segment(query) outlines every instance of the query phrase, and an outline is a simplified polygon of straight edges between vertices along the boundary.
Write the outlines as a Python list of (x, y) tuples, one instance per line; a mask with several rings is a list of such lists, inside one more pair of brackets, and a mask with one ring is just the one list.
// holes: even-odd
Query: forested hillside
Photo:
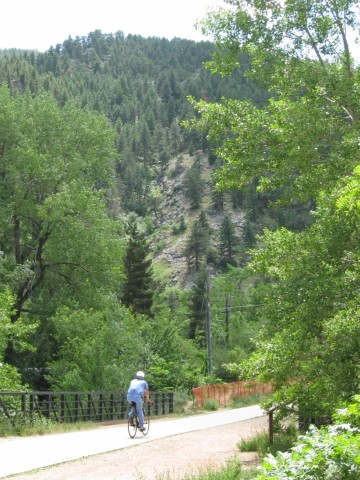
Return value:
[(245, 314), (236, 306), (251, 302), (253, 280), (246, 281), (240, 295), (237, 274), (229, 281), (221, 275), (231, 266), (236, 267), (247, 263), (246, 249), (255, 243), (255, 234), (261, 230), (264, 222), (274, 226), (289, 221), (297, 229), (304, 221), (300, 212), (271, 212), (267, 210), (268, 197), (257, 194), (253, 181), (246, 189), (217, 192), (213, 176), (220, 163), (203, 134), (185, 129), (183, 123), (196, 115), (188, 97), (214, 102), (226, 95), (240, 100), (250, 99), (260, 106), (267, 102), (268, 92), (244, 75), (250, 64), (245, 56), (241, 70), (231, 77), (213, 75), (203, 67), (215, 48), (212, 43), (125, 36), (120, 32), (109, 36), (96, 31), (83, 38), (70, 39), (44, 53), (29, 51), (5, 51), (0, 53), (0, 76), (2, 85), (2, 201), (1, 270), (4, 312), (11, 308), (2, 349), (5, 363), (18, 368), (22, 380), (32, 388), (61, 388), (67, 390), (124, 388), (133, 371), (140, 367), (146, 369), (153, 388), (189, 388), (204, 381), (210, 371), (205, 330), (207, 285), (211, 273), (213, 320), (211, 369), (215, 376), (227, 376), (221, 365), (225, 357), (234, 362), (248, 355), (252, 333), (257, 330), (259, 321), (255, 307)]

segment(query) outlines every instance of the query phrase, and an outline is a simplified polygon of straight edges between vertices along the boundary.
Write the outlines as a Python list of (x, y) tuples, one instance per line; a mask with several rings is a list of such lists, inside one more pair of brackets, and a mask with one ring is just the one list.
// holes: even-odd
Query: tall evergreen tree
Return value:
[(220, 263), (224, 266), (228, 264), (236, 266), (236, 262), (235, 257), (236, 247), (238, 243), (238, 239), (235, 233), (235, 226), (227, 214), (223, 220), (220, 229), (220, 242), (219, 246), (220, 254)]
[(123, 289), (122, 300), (125, 305), (133, 309), (134, 312), (144, 314), (151, 316), (151, 309), (153, 301), (153, 294), (152, 285), (153, 281), (152, 272), (152, 261), (149, 255), (149, 243), (144, 234), (139, 229), (137, 222), (136, 216), (131, 215), (126, 228), (126, 232), (128, 236), (128, 242), (125, 257), (124, 271), (126, 276), (126, 280)]
[(194, 164), (187, 172), (184, 179), (185, 192), (186, 196), (190, 201), (191, 207), (193, 209), (198, 209), (201, 204), (203, 193), (203, 182), (201, 177), (201, 173), (198, 165)]
[(188, 266), (191, 270), (192, 267), (196, 272), (199, 271), (201, 263), (203, 259), (206, 255), (208, 248), (209, 230), (202, 220), (203, 217), (199, 216), (199, 218), (194, 221), (189, 238), (188, 238), (185, 251), (187, 259)]
[(216, 212), (220, 212), (223, 211), (224, 207), (224, 193), (225, 192), (216, 190), (213, 184), (212, 195), (212, 207)]
[(204, 234), (205, 236), (209, 234), (210, 232), (210, 225), (208, 219), (204, 210), (201, 210), (200, 214), (198, 218), (199, 223), (200, 227), (204, 232)]
[(247, 249), (250, 248), (254, 246), (256, 242), (256, 236), (253, 225), (252, 224), (248, 218), (246, 218), (245, 221), (243, 228), (242, 236), (242, 240), (246, 250)]
[(201, 346), (205, 346), (205, 334), (206, 312), (206, 288), (207, 274), (205, 268), (201, 268), (198, 273), (196, 277), (194, 286), (192, 290), (191, 303), (191, 310), (192, 308), (189, 330), (189, 338), (192, 339), (198, 338)]

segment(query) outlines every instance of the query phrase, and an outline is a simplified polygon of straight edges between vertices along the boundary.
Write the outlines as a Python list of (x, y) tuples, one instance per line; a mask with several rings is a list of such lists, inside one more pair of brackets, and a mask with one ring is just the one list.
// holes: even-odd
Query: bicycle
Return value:
[[(137, 411), (135, 402), (131, 402), (129, 411), (128, 412), (128, 432), (130, 437), (133, 438), (136, 436), (137, 430), (138, 430), (144, 435), (142, 436), (146, 436), (149, 431), (150, 421), (150, 405), (147, 405), (147, 408), (145, 412), (144, 405), (144, 403), (142, 408), (143, 410), (144, 419), (143, 428), (144, 428), (141, 432), (140, 428)], [(132, 406), (133, 407), (135, 408), (135, 413), (133, 418), (130, 418), (129, 414), (131, 411)]]

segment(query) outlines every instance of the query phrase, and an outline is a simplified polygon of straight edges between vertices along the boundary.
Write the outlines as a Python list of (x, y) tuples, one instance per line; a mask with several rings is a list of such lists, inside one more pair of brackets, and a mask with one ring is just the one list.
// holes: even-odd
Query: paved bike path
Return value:
[(81, 458), (129, 447), (142, 443), (169, 436), (225, 425), (262, 416), (265, 414), (258, 405), (243, 408), (226, 410), (220, 412), (199, 414), (189, 417), (173, 419), (156, 418), (151, 421), (149, 433), (145, 438), (139, 432), (134, 439), (129, 438), (127, 430), (127, 424), (123, 424), (101, 427), (91, 430), (41, 436), (0, 438), (0, 478), (70, 461)]

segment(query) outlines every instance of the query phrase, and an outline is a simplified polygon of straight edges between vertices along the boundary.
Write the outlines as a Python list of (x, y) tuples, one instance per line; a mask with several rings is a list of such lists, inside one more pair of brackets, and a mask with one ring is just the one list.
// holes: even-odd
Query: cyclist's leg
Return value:
[(135, 414), (135, 407), (133, 403), (135, 399), (129, 396), (127, 398), (129, 405), (131, 408), (128, 415), (131, 419), (133, 419)]
[(132, 401), (130, 404), (129, 402), (129, 406), (131, 407), (128, 415), (130, 419), (131, 423), (133, 422), (135, 413), (135, 408), (136, 408), (134, 404), (133, 403)]
[[(142, 428), (143, 426), (144, 418), (142, 408), (142, 400), (141, 396), (128, 396), (128, 402), (132, 404), (135, 402), (136, 406), (136, 409), (139, 422), (139, 427)], [(131, 411), (131, 415), (132, 415), (136, 412), (133, 412), (134, 406)]]
[(138, 414), (139, 426), (141, 430), (143, 427), (144, 421), (144, 417), (142, 405), (143, 405), (142, 399), (141, 397), (136, 400), (137, 416)]

